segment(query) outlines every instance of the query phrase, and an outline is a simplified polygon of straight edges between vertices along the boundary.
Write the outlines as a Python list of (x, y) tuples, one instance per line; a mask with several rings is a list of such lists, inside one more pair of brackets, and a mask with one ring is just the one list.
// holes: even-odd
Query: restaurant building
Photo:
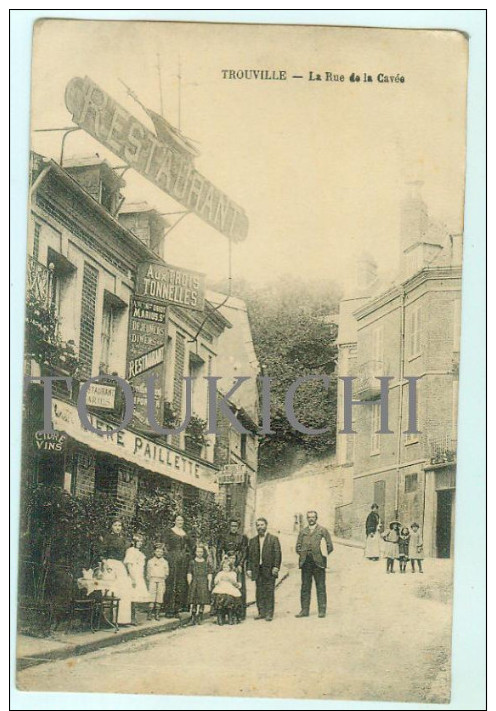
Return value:
[[(419, 185), (415, 184), (402, 207), (400, 274), (394, 283), (385, 284), (379, 280), (374, 259), (365, 254), (359, 261), (356, 287), (340, 302), (338, 376), (355, 376), (353, 398), (360, 403), (352, 406), (354, 434), (337, 434), (337, 467), (333, 476), (340, 486), (336, 495), (335, 532), (342, 537), (364, 540), (365, 520), (373, 502), (378, 504), (380, 517), (385, 524), (396, 519), (408, 526), (416, 520), (423, 529), (425, 555), (444, 558), (453, 557), (455, 502), (458, 380), (460, 325), (462, 236), (450, 234), (429, 219), (427, 208), (419, 193)], [(389, 428), (393, 434), (381, 434), (381, 396), (379, 376), (389, 376)], [(417, 378), (417, 433), (409, 421), (409, 375)], [(344, 387), (341, 381), (338, 391), (338, 433), (343, 427), (343, 410)]]
[[(78, 497), (102, 491), (112, 496), (123, 518), (134, 515), (141, 485), (150, 480), (172, 493), (179, 502), (219, 498), (219, 470), (222, 463), (214, 435), (206, 434), (209, 391), (204, 376), (222, 372), (216, 361), (230, 344), (222, 336), (233, 329), (227, 309), (217, 309), (207, 298), (200, 304), (203, 310), (185, 307), (179, 298), (196, 299), (187, 288), (175, 291), (179, 302), (165, 307), (139, 292), (139, 265), (151, 265), (162, 273), (171, 268), (164, 263), (167, 220), (145, 203), (125, 203), (121, 191), (125, 184), (119, 170), (98, 158), (58, 163), (34, 153), (31, 157), (31, 196), (28, 243), (27, 288), (28, 299), (25, 374), (34, 377), (42, 375), (72, 376), (70, 387), (62, 381), (53, 385), (52, 423), (56, 434), (50, 438), (35, 434), (43, 429), (42, 386), (34, 383), (28, 389), (25, 413), (23, 473), (28, 480), (55, 485)], [(80, 383), (97, 374), (116, 375), (131, 382), (135, 403), (134, 417), (124, 430), (110, 436), (104, 434), (122, 422), (124, 399), (111, 377), (90, 387), (86, 398), (91, 426), (101, 431), (100, 435), (82, 426), (76, 407)], [(184, 376), (191, 378), (192, 420), (190, 427), (176, 435), (157, 435), (146, 420), (144, 375), (156, 375), (155, 414), (158, 425), (172, 429), (185, 418), (186, 405)], [(232, 449), (225, 463), (246, 459), (250, 471), (256, 471), (257, 439), (250, 435), (250, 442)]]

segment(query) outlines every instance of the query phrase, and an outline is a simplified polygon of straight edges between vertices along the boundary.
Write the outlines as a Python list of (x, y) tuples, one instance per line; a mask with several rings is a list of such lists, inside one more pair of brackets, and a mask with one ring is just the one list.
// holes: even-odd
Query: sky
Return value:
[[(306, 280), (329, 278), (345, 287), (352, 277), (354, 259), (362, 250), (373, 254), (382, 273), (395, 273), (399, 254), (400, 207), (410, 180), (423, 180), (422, 193), (431, 217), (444, 223), (450, 232), (462, 232), (464, 187), (466, 43), (460, 32), (258, 25), (38, 20), (34, 36), (32, 100), (32, 149), (59, 160), (61, 134), (37, 130), (71, 126), (71, 116), (64, 104), (64, 89), (73, 76), (88, 76), (151, 130), (151, 122), (143, 111), (128, 95), (120, 80), (129, 85), (149, 108), (160, 112), (160, 84), (166, 119), (178, 126), (179, 102), (178, 66), (181, 72), (180, 129), (197, 144), (202, 155), (194, 161), (198, 170), (246, 211), (251, 225), (245, 242), (233, 245), (233, 275), (259, 286), (284, 274)], [(193, 214), (186, 216), (166, 239), (166, 261), (202, 272), (214, 280), (227, 276), (228, 240)], [(145, 200), (162, 213), (173, 212), (184, 208), (133, 170), (126, 171), (124, 194), (130, 202)], [(116, 166), (123, 162), (82, 130), (67, 137), (65, 156), (100, 154)], [(305, 76), (287, 81), (223, 80), (222, 69), (267, 69)], [(308, 81), (309, 72), (344, 74), (345, 82)], [(404, 83), (378, 83), (377, 73), (405, 76)], [(372, 75), (372, 83), (349, 82), (351, 73)], [(161, 82), (157, 71), (160, 56)]]

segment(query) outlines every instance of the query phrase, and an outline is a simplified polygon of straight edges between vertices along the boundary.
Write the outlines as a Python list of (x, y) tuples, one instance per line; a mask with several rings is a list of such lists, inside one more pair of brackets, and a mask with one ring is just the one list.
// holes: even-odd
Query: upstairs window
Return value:
[(407, 352), (410, 359), (420, 355), (421, 351), (421, 340), (422, 318), (422, 312), (420, 306), (409, 308), (407, 320)]

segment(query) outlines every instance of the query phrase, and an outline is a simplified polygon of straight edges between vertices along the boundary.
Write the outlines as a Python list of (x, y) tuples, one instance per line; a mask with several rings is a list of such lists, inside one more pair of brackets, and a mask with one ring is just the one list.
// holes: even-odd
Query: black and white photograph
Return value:
[(75, 692), (448, 704), (451, 696), (451, 650), (456, 517), (458, 416), (464, 217), (468, 40), (463, 32), (449, 30), (145, 21), (69, 20), (39, 19), (33, 29), (24, 346), (17, 633), (17, 689), (26, 692)]

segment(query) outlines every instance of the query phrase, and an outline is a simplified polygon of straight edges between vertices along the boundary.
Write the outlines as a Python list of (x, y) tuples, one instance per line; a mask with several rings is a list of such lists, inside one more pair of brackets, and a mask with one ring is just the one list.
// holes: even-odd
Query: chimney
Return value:
[(159, 213), (145, 202), (138, 203), (124, 203), (118, 216), (119, 222), (125, 227), (135, 234), (144, 244), (155, 252), (160, 257), (164, 258), (164, 236), (165, 228), (169, 226), (169, 222)]
[(407, 194), (401, 204), (401, 252), (403, 253), (414, 244), (426, 241), (426, 237), (428, 229), (428, 210), (426, 205), (421, 196), (421, 188), (423, 181), (412, 181), (407, 183), (408, 189)]
[(362, 252), (358, 257), (356, 263), (356, 285), (359, 292), (368, 295), (371, 288), (377, 280), (377, 263), (370, 253), (366, 252)]

